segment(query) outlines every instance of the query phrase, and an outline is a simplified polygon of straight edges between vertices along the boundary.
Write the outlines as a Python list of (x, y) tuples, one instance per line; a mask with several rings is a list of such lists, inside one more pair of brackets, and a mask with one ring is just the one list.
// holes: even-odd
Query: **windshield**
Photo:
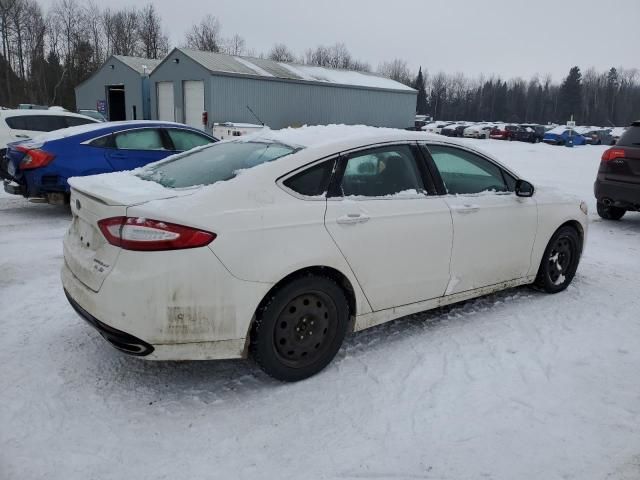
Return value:
[(283, 144), (254, 141), (249, 142), (239, 141), (218, 143), (173, 157), (167, 161), (147, 167), (137, 174), (140, 178), (158, 183), (165, 187), (172, 188), (184, 188), (202, 185), (210, 185), (217, 182), (233, 179), (242, 170), (251, 168), (264, 163), (269, 162), (300, 150)]

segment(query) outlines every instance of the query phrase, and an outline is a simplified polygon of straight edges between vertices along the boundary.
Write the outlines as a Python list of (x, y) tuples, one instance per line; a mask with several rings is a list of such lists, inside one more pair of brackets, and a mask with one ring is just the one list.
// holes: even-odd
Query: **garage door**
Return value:
[(184, 107), (184, 123), (195, 128), (202, 128), (202, 114), (205, 109), (204, 90), (204, 81), (183, 81)]
[(159, 82), (156, 85), (157, 93), (158, 119), (162, 121), (175, 121), (174, 98), (173, 82)]

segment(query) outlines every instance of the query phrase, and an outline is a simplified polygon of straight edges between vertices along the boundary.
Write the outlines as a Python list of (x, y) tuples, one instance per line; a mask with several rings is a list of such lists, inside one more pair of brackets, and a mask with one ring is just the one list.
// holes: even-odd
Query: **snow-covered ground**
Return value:
[(70, 217), (64, 208), (35, 204), (0, 193), (0, 479), (88, 479), (375, 478), (587, 480), (591, 479), (640, 479), (640, 214), (629, 214), (620, 222), (603, 222), (593, 214), (592, 185), (603, 146), (568, 148), (484, 140), (474, 141), (534, 182), (553, 185), (586, 198), (592, 210), (589, 237), (577, 277), (567, 291), (551, 297), (522, 287), (435, 312), (413, 316), (350, 336), (334, 362), (320, 375), (296, 384), (281, 384), (268, 378), (249, 362), (152, 363), (119, 354), (77, 316), (64, 300), (58, 274), (62, 258), (61, 240)]

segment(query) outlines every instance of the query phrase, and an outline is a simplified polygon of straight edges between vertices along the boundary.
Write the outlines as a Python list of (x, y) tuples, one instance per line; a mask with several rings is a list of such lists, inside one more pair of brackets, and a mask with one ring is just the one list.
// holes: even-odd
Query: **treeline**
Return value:
[(543, 123), (564, 123), (572, 118), (580, 125), (622, 126), (640, 118), (640, 86), (638, 82), (638, 70), (612, 68), (606, 72), (597, 72), (594, 68), (588, 69), (583, 76), (578, 66), (572, 68), (561, 84), (554, 84), (549, 75), (544, 78), (535, 77), (527, 81), (519, 78), (506, 81), (499, 78), (482, 78), (470, 79), (461, 74), (451, 75), (441, 73), (431, 76), (418, 76), (411, 85), (422, 93), (418, 98), (417, 112), (429, 114), (438, 119)]
[(0, 0), (0, 35), (2, 46), (0, 54), (0, 105), (14, 106), (20, 103), (32, 103), (48, 105), (60, 105), (71, 109), (75, 107), (74, 87), (87, 78), (112, 54), (145, 56), (151, 58), (160, 58), (168, 53), (169, 45), (168, 38), (163, 30), (160, 18), (152, 3), (140, 8), (133, 7), (120, 10), (102, 9), (94, 1), (60, 0), (46, 14), (36, 0)]
[[(15, 106), (20, 103), (60, 105), (70, 109), (75, 109), (74, 88), (93, 73), (112, 54), (159, 58), (165, 56), (170, 48), (167, 32), (153, 3), (140, 7), (130, 7), (122, 9), (101, 8), (95, 1), (58, 0), (46, 13), (36, 0), (0, 0), (0, 105)], [(376, 72), (415, 88), (419, 91), (416, 109), (419, 114), (429, 114), (437, 119), (522, 122), (564, 122), (572, 116), (580, 124), (624, 125), (640, 117), (640, 85), (636, 69), (612, 68), (604, 73), (590, 68), (583, 73), (575, 66), (560, 84), (554, 83), (549, 75), (525, 80), (518, 78), (506, 80), (499, 77), (469, 78), (462, 74), (412, 72), (405, 60), (399, 58), (377, 65)], [(277, 44), (264, 53), (248, 47), (240, 33), (224, 36), (220, 21), (214, 16), (208, 15), (186, 30), (181, 46), (222, 53), (268, 58), (275, 60), (370, 72), (374, 70), (369, 63), (353, 57), (344, 43), (321, 45), (298, 54), (287, 45)]]

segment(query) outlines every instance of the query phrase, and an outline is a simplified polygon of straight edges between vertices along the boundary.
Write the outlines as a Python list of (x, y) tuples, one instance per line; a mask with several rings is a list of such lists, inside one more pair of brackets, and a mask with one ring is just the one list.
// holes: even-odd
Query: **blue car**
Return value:
[(565, 127), (561, 126), (552, 129), (545, 133), (543, 139), (544, 142), (552, 145), (566, 145), (571, 137), (574, 145), (585, 145), (587, 142), (586, 138), (575, 131)]
[(108, 123), (96, 123), (54, 131), (27, 141), (9, 144), (4, 159), (0, 159), (0, 172), (6, 192), (27, 197), (41, 197), (52, 203), (63, 203), (68, 197), (69, 191), (68, 178), (133, 169), (165, 158), (174, 154), (217, 141), (217, 139), (199, 130), (178, 123), (154, 121), (127, 121)]

